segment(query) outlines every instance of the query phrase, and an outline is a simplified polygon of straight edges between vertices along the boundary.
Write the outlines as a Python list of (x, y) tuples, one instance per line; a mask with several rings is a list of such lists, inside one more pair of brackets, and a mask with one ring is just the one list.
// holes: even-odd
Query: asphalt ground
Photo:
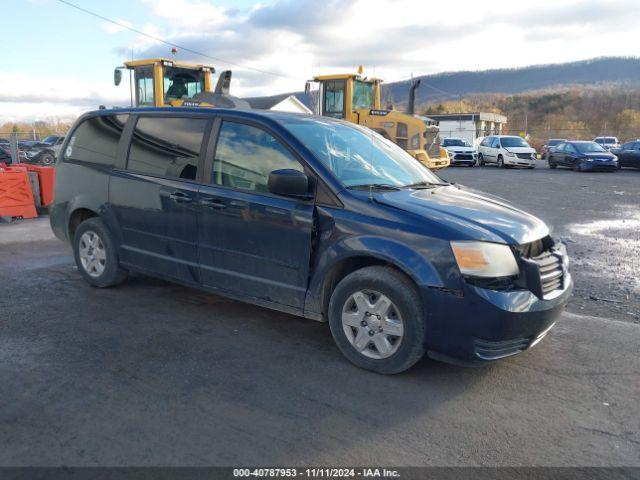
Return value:
[(327, 325), (256, 307), (142, 276), (135, 276), (121, 287), (101, 290), (88, 287), (75, 269), (69, 248), (51, 236), (47, 217), (0, 227), (0, 465), (25, 466), (272, 465), (469, 466), (640, 466), (640, 326), (638, 322), (638, 231), (640, 196), (640, 172), (624, 171), (611, 174), (580, 174), (568, 171), (506, 170), (488, 167), (444, 170), (441, 177), (502, 196), (545, 218), (568, 243), (577, 290), (569, 308), (543, 342), (520, 355), (479, 368), (462, 368), (425, 359), (406, 373), (386, 377), (361, 370), (346, 362), (333, 344)]

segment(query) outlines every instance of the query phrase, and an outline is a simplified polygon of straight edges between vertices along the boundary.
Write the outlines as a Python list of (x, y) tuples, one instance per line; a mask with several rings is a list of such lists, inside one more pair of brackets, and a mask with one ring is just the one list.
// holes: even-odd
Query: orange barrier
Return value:
[(39, 182), (41, 206), (48, 206), (53, 202), (54, 194), (55, 171), (55, 167), (49, 166), (41, 166), (29, 164), (19, 164), (19, 166), (24, 166), (29, 171), (37, 173)]
[(37, 217), (33, 194), (29, 180), (27, 167), (19, 166), (7, 166), (4, 164), (0, 164), (0, 217), (12, 217), (33, 218)]

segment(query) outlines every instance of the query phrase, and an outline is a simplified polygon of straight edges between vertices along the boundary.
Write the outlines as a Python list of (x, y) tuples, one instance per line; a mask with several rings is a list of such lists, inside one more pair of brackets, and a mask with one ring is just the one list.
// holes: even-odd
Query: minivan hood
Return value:
[(460, 146), (446, 146), (448, 147), (443, 147), (448, 151), (467, 152), (473, 152), (476, 150), (472, 147)]
[(545, 223), (536, 217), (493, 198), (453, 186), (445, 186), (425, 189), (405, 189), (397, 191), (381, 192), (375, 198), (380, 203), (415, 214), (430, 220), (443, 223), (451, 229), (462, 233), (464, 238), (468, 237), (480, 241), (488, 241), (511, 244), (523, 244), (539, 239), (549, 234), (549, 229)]
[(505, 147), (505, 150), (509, 151), (513, 153), (533, 153), (537, 152), (531, 147)]

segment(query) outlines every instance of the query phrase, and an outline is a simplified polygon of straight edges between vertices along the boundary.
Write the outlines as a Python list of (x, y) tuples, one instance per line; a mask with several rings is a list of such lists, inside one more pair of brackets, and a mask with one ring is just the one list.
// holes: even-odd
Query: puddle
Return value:
[(590, 273), (599, 277), (605, 276), (635, 290), (640, 292), (640, 278), (637, 274), (640, 269), (640, 209), (636, 208), (632, 210), (627, 206), (612, 206), (612, 211), (621, 211), (621, 217), (616, 219), (598, 220), (588, 222), (568, 224), (567, 229), (572, 235), (583, 237), (579, 242), (581, 246), (580, 250), (588, 249), (572, 259), (576, 264), (583, 265)]

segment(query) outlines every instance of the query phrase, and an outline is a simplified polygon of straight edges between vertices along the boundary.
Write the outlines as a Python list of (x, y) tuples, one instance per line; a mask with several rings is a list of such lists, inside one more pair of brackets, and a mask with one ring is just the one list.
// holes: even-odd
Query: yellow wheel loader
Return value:
[(305, 92), (310, 93), (312, 83), (318, 85), (315, 102), (315, 113), (325, 116), (343, 119), (353, 123), (366, 126), (399, 145), (418, 160), (431, 169), (436, 170), (449, 166), (450, 161), (447, 151), (439, 145), (438, 136), (439, 128), (426, 117), (414, 114), (415, 92), (421, 82), (418, 80), (413, 82), (409, 94), (409, 104), (407, 113), (381, 108), (381, 80), (376, 78), (369, 79), (361, 78), (361, 67), (358, 74), (344, 74), (317, 76), (306, 83)]
[(216, 70), (211, 66), (184, 63), (162, 58), (127, 61), (122, 67), (117, 67), (114, 72), (114, 82), (116, 86), (121, 83), (123, 70), (129, 70), (130, 76), (131, 104), (137, 107), (188, 106), (196, 107), (251, 108), (245, 100), (229, 95), (229, 87), (232, 74), (231, 70), (223, 71), (219, 76), (217, 86), (213, 89), (212, 74)]

